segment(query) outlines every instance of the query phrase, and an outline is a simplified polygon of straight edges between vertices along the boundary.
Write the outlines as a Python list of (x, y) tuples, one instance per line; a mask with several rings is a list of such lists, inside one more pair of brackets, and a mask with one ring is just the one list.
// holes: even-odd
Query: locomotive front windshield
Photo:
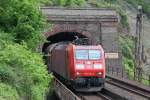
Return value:
[(76, 50), (76, 54), (75, 52), (76, 56), (76, 59), (81, 60), (81, 59), (88, 60), (88, 50)]
[(99, 60), (101, 57), (101, 52), (98, 50), (76, 50), (75, 54), (76, 58), (76, 59), (81, 60)]

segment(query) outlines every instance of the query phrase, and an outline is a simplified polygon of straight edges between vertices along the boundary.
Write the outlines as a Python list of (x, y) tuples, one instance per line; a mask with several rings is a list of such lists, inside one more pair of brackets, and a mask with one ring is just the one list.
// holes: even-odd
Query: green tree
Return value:
[(46, 20), (44, 16), (42, 14), (39, 8), (40, 1), (34, 0), (0, 0), (0, 26), (1, 30), (7, 33), (8, 33), (14, 37), (15, 37), (14, 41), (18, 43), (20, 43), (23, 41), (27, 42), (29, 47), (33, 49), (35, 49), (39, 43), (43, 41), (44, 39), (43, 32), (46, 24)]
[(7, 84), (0, 83), (0, 100), (20, 100), (19, 96), (15, 88), (13, 88), (9, 85), (5, 85)]
[(70, 7), (81, 7), (85, 6), (86, 2), (85, 0), (48, 0), (50, 1), (49, 5), (53, 6), (57, 6)]
[(35, 49), (40, 42), (44, 41), (43, 31), (44, 31), (46, 25), (46, 20), (44, 16), (42, 14), (39, 8), (40, 2), (42, 1), (38, 0), (0, 0), (0, 100), (45, 100), (49, 87), (49, 83), (51, 82), (51, 75), (49, 75), (46, 67), (44, 64), (43, 59), (41, 54), (37, 53), (35, 53)]
[(26, 100), (45, 100), (46, 94), (48, 92), (48, 88), (49, 84), (51, 81), (50, 75), (48, 73), (46, 66), (43, 62), (42, 55), (38, 54), (39, 53), (34, 53), (28, 49), (26, 45), (21, 45), (13, 43), (9, 44), (5, 44), (3, 47), (3, 50), (0, 51), (0, 82), (7, 84), (8, 84), (16, 89), (19, 94), (20, 98), (22, 98)]

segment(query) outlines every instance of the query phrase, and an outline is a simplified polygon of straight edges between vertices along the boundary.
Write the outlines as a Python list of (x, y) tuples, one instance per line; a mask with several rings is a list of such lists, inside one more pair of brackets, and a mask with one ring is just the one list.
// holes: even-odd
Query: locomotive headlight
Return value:
[(102, 65), (100, 64), (94, 64), (94, 69), (102, 69)]
[(84, 65), (82, 64), (76, 64), (76, 69), (84, 69)]
[(102, 75), (102, 72), (98, 72), (97, 75)]

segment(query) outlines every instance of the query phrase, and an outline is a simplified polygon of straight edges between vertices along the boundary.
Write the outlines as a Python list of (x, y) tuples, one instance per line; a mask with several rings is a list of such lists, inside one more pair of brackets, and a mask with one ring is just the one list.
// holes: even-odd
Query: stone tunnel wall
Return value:
[(117, 30), (117, 25), (102, 25), (102, 37), (101, 39), (103, 47), (106, 53), (117, 53), (119, 54), (119, 58), (117, 59), (106, 59), (106, 62), (107, 66), (112, 67), (119, 68), (121, 67), (122, 69), (122, 62), (121, 49), (119, 45), (119, 34)]

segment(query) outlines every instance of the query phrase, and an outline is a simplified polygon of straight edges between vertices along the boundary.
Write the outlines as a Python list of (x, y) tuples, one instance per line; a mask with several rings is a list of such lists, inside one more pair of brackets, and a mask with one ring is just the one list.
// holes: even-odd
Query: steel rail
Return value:
[(150, 89), (149, 91), (147, 90), (132, 84), (126, 82), (122, 80), (120, 80), (116, 78), (110, 76), (106, 76), (111, 80), (106, 80), (107, 83), (118, 87), (133, 93), (140, 96), (145, 97), (143, 98), (148, 98), (150, 100)]
[(78, 93), (78, 95), (81, 99), (82, 100), (110, 100), (112, 99), (107, 99), (107, 97), (103, 95), (99, 94), (97, 92), (95, 93), (87, 93), (89, 94), (85, 93)]
[(95, 92), (90, 94), (82, 93), (78, 93), (78, 95), (81, 99), (82, 100), (91, 100), (92, 97), (92, 100), (128, 100), (126, 98), (116, 93), (114, 93), (114, 92), (109, 90), (105, 88), (104, 90), (103, 88), (103, 90), (99, 92)]
[(96, 93), (105, 100), (113, 100), (111, 98), (102, 93), (98, 92)]

